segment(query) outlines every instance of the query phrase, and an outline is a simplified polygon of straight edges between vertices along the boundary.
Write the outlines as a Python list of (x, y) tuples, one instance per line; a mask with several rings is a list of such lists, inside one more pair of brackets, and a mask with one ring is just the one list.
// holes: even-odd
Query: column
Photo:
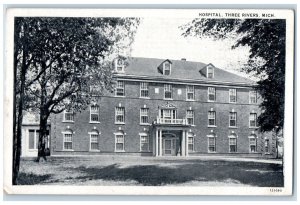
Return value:
[(158, 156), (158, 129), (156, 129), (155, 142), (155, 156)]
[(185, 146), (186, 156), (188, 156), (188, 139), (187, 130), (183, 131), (185, 132), (185, 138), (186, 138), (185, 142), (186, 142), (185, 144), (186, 148)]
[(181, 150), (182, 156), (185, 156), (185, 130), (183, 130), (182, 133), (182, 139)]
[(159, 133), (160, 139), (160, 143), (159, 141), (160, 145), (159, 143), (160, 147), (159, 149), (160, 151), (159, 153), (161, 157), (162, 155), (162, 151), (163, 153), (162, 146), (162, 129), (160, 129), (159, 131), (160, 135)]

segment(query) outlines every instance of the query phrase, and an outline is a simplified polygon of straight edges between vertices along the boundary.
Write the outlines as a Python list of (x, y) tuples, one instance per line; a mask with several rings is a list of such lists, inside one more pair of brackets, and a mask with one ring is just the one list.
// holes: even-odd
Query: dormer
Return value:
[(158, 69), (161, 74), (166, 75), (166, 76), (171, 75), (172, 66), (172, 62), (171, 61), (167, 59), (168, 60), (163, 61), (159, 66)]
[(202, 74), (207, 78), (212, 78), (210, 79), (214, 78), (214, 70), (215, 66), (210, 63), (211, 64), (206, 65), (205, 67), (200, 70), (201, 75)]
[(125, 71), (125, 62), (124, 58), (120, 57), (119, 57), (115, 59), (114, 62), (115, 72), (120, 73), (124, 73)]

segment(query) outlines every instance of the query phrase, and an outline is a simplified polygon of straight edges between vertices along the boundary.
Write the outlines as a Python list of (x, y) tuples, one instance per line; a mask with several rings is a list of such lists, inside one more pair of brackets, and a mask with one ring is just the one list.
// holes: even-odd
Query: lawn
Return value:
[(275, 163), (267, 160), (263, 161), (258, 160), (248, 161), (236, 159), (227, 160), (220, 158), (161, 158), (147, 157), (125, 156), (91, 156), (89, 157), (49, 157), (46, 163), (43, 161), (39, 163), (34, 162), (33, 159), (26, 158), (21, 161), (19, 180), (19, 185), (32, 185), (36, 184), (43, 185), (115, 185), (156, 186), (170, 186), (174, 185), (185, 186), (249, 186), (272, 187), (283, 187), (283, 175), (281, 163)]

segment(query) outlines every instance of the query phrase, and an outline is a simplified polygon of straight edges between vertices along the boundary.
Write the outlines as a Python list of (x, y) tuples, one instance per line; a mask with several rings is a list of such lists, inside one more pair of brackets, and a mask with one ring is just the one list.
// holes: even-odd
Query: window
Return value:
[(165, 84), (164, 87), (164, 98), (167, 99), (172, 99), (172, 85), (169, 84)]
[(270, 152), (270, 148), (269, 139), (265, 139), (265, 153), (269, 153)]
[(208, 67), (207, 68), (207, 78), (213, 78), (214, 75), (213, 68), (214, 67), (210, 66)]
[(249, 120), (249, 126), (255, 128), (257, 127), (257, 114), (255, 113), (250, 113)]
[(208, 87), (208, 101), (215, 101), (216, 99), (216, 92), (215, 88), (211, 87)]
[(72, 142), (73, 135), (72, 132), (69, 131), (69, 132), (64, 133), (64, 137), (63, 140), (64, 138), (63, 149), (66, 150), (71, 150), (73, 149)]
[(97, 105), (94, 105), (90, 106), (90, 122), (98, 122), (100, 121), (99, 116), (99, 106)]
[(116, 152), (120, 151), (124, 151), (124, 134), (123, 132), (119, 132), (115, 134), (115, 150)]
[(145, 82), (141, 82), (140, 85), (140, 97), (144, 98), (148, 98), (149, 96), (149, 83)]
[(216, 137), (214, 135), (210, 135), (209, 137), (208, 135), (208, 152), (216, 152)]
[(38, 149), (39, 134), (39, 130), (30, 129), (29, 132), (29, 145), (28, 143), (29, 147), (28, 148), (32, 150), (34, 150)]
[(121, 59), (117, 59), (116, 62), (116, 71), (119, 72), (124, 72), (124, 61)]
[(237, 125), (237, 113), (235, 112), (230, 112), (229, 115), (229, 127), (236, 127)]
[(188, 150), (189, 152), (193, 152), (194, 150), (194, 134), (192, 133), (188, 133)]
[(229, 89), (229, 102), (232, 103), (236, 103), (237, 101), (237, 96), (236, 89)]
[(187, 100), (194, 100), (194, 86), (192, 85), (187, 85)]
[(249, 103), (252, 104), (256, 104), (257, 102), (257, 91), (249, 91)]
[(90, 150), (99, 150), (99, 136), (98, 132), (94, 132), (90, 133)]
[(64, 122), (74, 122), (74, 112), (65, 110), (64, 115)]
[(116, 123), (125, 123), (125, 108), (123, 107), (116, 107), (115, 120)]
[(149, 115), (148, 117), (149, 113), (149, 108), (141, 108), (140, 111), (140, 123), (143, 124), (148, 124), (149, 122)]
[(163, 75), (170, 75), (171, 71), (171, 64), (169, 62), (165, 62), (163, 66)]
[(170, 120), (172, 119), (176, 119), (176, 110), (172, 109), (161, 109), (160, 112), (160, 117), (166, 120), (166, 119)]
[[(28, 143), (28, 149), (31, 150), (37, 150), (38, 148), (39, 141), (40, 131), (36, 129), (29, 129), (28, 131), (29, 133), (28, 138), (29, 136)], [(45, 142), (45, 147), (48, 148), (49, 148), (49, 130), (46, 130), (46, 136), (43, 140), (44, 144)]]
[(258, 151), (257, 150), (256, 146), (257, 148), (257, 141), (255, 137), (250, 137), (249, 140), (249, 148), (251, 153)]
[(117, 81), (116, 92), (116, 96), (125, 96), (125, 87), (124, 89), (125, 85), (124, 87), (124, 81)]
[(186, 114), (187, 122), (189, 125), (194, 125), (194, 111), (192, 110), (187, 110)]
[(229, 141), (229, 152), (237, 152), (237, 138), (234, 136), (230, 136)]
[(147, 134), (140, 134), (140, 151), (148, 152), (149, 150), (149, 138)]
[(208, 114), (208, 126), (216, 126), (216, 119), (215, 121), (216, 117), (216, 112), (214, 111), (209, 111)]

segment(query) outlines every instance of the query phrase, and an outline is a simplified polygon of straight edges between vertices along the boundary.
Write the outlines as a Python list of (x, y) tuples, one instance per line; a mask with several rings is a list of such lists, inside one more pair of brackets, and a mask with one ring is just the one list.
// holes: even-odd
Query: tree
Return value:
[[(130, 39), (127, 44), (132, 42), (134, 32), (139, 22), (139, 19), (125, 18), (16, 18), (16, 24), (21, 22), (22, 35), (26, 36), (27, 42), (26, 46), (22, 40), (21, 43), (22, 47), (30, 46), (29, 53), (30, 62), (26, 64), (26, 71), (22, 73), (20, 81), (15, 82), (17, 88), (19, 84), (23, 85), (23, 93), (19, 98), (24, 105), (18, 109), (26, 109), (32, 111), (38, 111), (40, 114), (40, 131), (38, 147), (38, 155), (37, 162), (41, 157), (45, 157), (44, 147), (47, 128), (47, 124), (50, 114), (56, 114), (68, 109), (72, 109), (75, 111), (83, 109), (89, 104), (92, 99), (90, 91), (90, 86), (97, 86), (97, 94), (100, 95), (104, 89), (112, 90), (112, 68), (109, 57), (114, 53), (120, 50), (121, 41)], [(18, 79), (19, 70), (22, 68), (16, 63), (17, 75), (15, 79)], [(16, 144), (14, 150), (20, 148), (20, 144)], [(18, 166), (13, 166), (14, 172), (17, 172)], [(21, 59), (14, 59), (19, 62)]]
[(181, 28), (184, 30), (183, 36), (211, 37), (216, 40), (221, 40), (227, 38), (231, 38), (235, 39), (235, 43), (232, 47), (232, 49), (241, 46), (249, 46), (250, 50), (250, 53), (247, 64), (242, 69), (249, 74), (251, 74), (259, 78), (256, 88), (262, 99), (261, 107), (262, 112), (258, 118), (258, 123), (262, 132), (273, 131), (277, 133), (282, 130), (284, 122), (284, 103), (285, 81), (285, 58), (286, 24), (285, 20), (271, 19), (204, 19), (198, 18)]
[(21, 149), (21, 137), (22, 131), (23, 111), (27, 105), (26, 102), (27, 102), (25, 93), (26, 83), (26, 74), (32, 61), (32, 56), (30, 52), (35, 45), (29, 43), (29, 36), (27, 35), (28, 29), (28, 24), (30, 24), (30, 20), (24, 21), (18, 18), (15, 21), (14, 30), (15, 28), (14, 37), (14, 94), (13, 103), (14, 101), (13, 110), (14, 113), (13, 118), (13, 173), (12, 182), (14, 185), (17, 184), (17, 178), (19, 170)]

